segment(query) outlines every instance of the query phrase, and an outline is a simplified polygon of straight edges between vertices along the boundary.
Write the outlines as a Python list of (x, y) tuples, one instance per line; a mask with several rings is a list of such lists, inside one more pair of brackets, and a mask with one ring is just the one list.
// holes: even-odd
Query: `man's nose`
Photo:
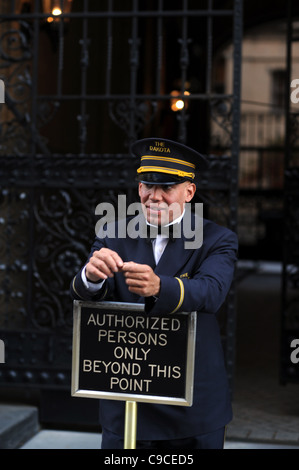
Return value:
[(161, 187), (157, 185), (153, 185), (151, 189), (151, 199), (156, 200), (161, 200), (162, 198), (163, 191)]

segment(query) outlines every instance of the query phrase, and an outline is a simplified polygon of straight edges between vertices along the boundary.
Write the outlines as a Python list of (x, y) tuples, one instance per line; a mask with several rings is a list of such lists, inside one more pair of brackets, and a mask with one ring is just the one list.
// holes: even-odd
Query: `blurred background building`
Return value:
[(264, 260), (277, 270), (279, 277), (279, 358), (278, 383), (299, 382), (299, 370), (290, 361), (290, 341), (299, 337), (298, 272), (299, 261), (298, 236), (299, 161), (298, 150), (298, 104), (290, 102), (291, 81), (299, 77), (299, 22), (299, 7), (295, 1), (189, 0), (42, 0), (2, 0), (0, 7), (0, 76), (5, 86), (5, 103), (0, 105), (0, 338), (5, 342), (5, 364), (0, 365), (1, 398), (38, 402), (41, 422), (88, 425), (96, 423), (95, 403), (85, 399), (81, 408), (70, 397), (72, 346), (72, 305), (68, 291), (72, 277), (84, 263), (94, 236), (95, 208), (99, 202), (108, 201), (117, 204), (117, 194), (126, 194), (128, 204), (137, 199), (135, 172), (138, 163), (131, 154), (130, 148), (135, 139), (151, 136), (180, 140), (208, 156), (210, 167), (200, 178), (196, 201), (204, 202), (205, 215), (239, 233), (240, 259), (235, 281), (219, 319), (221, 327), (229, 377), (233, 392), (236, 361), (237, 318), (241, 326), (243, 319), (236, 300), (239, 281)]

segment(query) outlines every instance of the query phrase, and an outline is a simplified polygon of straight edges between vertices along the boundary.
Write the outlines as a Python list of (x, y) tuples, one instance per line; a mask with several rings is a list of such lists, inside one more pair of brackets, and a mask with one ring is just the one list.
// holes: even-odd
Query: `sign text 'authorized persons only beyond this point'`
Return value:
[(110, 302), (101, 302), (97, 303), (74, 301), (74, 331), (73, 352), (72, 395), (77, 396), (125, 400), (130, 399), (137, 401), (184, 405), (188, 406), (192, 405), (196, 314), (192, 312), (173, 315), (151, 316), (144, 313), (144, 306), (139, 304), (130, 304)]

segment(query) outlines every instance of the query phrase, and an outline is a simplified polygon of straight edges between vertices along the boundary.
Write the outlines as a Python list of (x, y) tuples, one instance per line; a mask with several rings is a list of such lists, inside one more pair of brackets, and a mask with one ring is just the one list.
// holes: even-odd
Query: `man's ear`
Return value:
[(142, 184), (143, 183), (139, 182), (138, 187), (138, 193), (140, 197), (141, 186), (142, 188)]
[(196, 187), (195, 183), (190, 182), (187, 186), (186, 189), (186, 197), (185, 202), (190, 202), (194, 196), (194, 195), (196, 191)]

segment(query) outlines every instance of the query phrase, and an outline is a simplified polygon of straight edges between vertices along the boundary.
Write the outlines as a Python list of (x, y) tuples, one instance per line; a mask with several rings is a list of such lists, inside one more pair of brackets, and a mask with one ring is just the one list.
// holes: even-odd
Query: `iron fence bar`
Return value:
[[(180, 61), (181, 73), (181, 96), (184, 101), (184, 94), (186, 85), (187, 73), (187, 69), (189, 65), (189, 56), (188, 45), (190, 41), (188, 38), (188, 21), (186, 13), (188, 10), (188, 0), (184, 0), (182, 10), (182, 37), (178, 40), (181, 45)], [(185, 105), (178, 116), (179, 122), (179, 141), (186, 143), (186, 121), (188, 118), (186, 114), (186, 110)]]
[[(207, 57), (206, 78), (206, 93), (209, 94), (211, 93), (211, 81), (212, 59), (212, 33), (213, 29), (212, 24), (212, 17), (208, 15), (207, 22)], [(212, 8), (213, 0), (209, 0), (208, 7), (210, 11)]]
[[(28, 220), (28, 247), (27, 264), (28, 268), (27, 273), (27, 315), (26, 320), (28, 329), (31, 325), (31, 312), (34, 310), (35, 300), (33, 292), (34, 280), (34, 261), (35, 229), (34, 203), (35, 199), (35, 189), (33, 186), (29, 188), (29, 199), (30, 203), (28, 209), (29, 213)], [(39, 24), (37, 19), (34, 19), (33, 26), (33, 35), (34, 39), (33, 44), (33, 52), (32, 61), (33, 65), (32, 70), (32, 83), (36, 84), (32, 88), (32, 97), (31, 102), (32, 106), (31, 111), (31, 140), (30, 145), (31, 149), (30, 162), (30, 170), (31, 179), (33, 178), (34, 162), (34, 156), (37, 150), (36, 146), (38, 133), (36, 128), (37, 116), (37, 105), (38, 75), (38, 64), (39, 42)], [(38, 6), (38, 2), (35, 2), (35, 12), (37, 12)]]
[[(91, 12), (77, 12), (63, 13), (58, 16), (62, 19), (85, 19), (108, 18), (111, 14), (110, 12), (89, 11)], [(204, 17), (207, 16), (218, 17), (229, 16), (234, 17), (234, 9), (222, 10), (211, 10), (207, 9), (205, 10), (188, 10), (185, 15), (189, 17), (200, 16)], [(8, 14), (1, 14), (0, 18), (6, 20), (36, 19), (43, 20), (47, 19), (50, 15), (47, 13), (40, 13), (34, 12), (32, 13)], [(182, 13), (181, 9), (172, 11), (168, 10), (166, 11), (161, 11), (160, 16), (163, 17), (181, 17)], [(157, 11), (138, 10), (135, 16), (143, 18), (146, 17), (157, 17)], [(132, 18), (132, 10), (128, 11), (113, 11), (112, 16), (115, 18)]]
[(137, 85), (137, 72), (139, 64), (139, 53), (138, 24), (137, 20), (138, 6), (138, 0), (133, 0), (133, 6), (131, 14), (132, 16), (132, 27), (131, 38), (129, 41), (131, 47), (130, 56), (129, 58), (131, 75), (130, 78), (130, 93), (129, 100), (130, 104), (129, 113), (129, 136), (128, 134), (129, 145), (136, 139), (135, 126), (136, 115), (135, 114), (136, 99)]
[(234, 52), (233, 54), (234, 58), (233, 87), (234, 93), (233, 120), (232, 125), (232, 155), (231, 172), (232, 176), (231, 181), (230, 204), (231, 216), (231, 226), (232, 230), (237, 231), (237, 222), (238, 192), (238, 167), (240, 147), (240, 130), (241, 114), (240, 110), (241, 98), (241, 72), (242, 40), (243, 31), (242, 27), (243, 7), (243, 0), (235, 0), (234, 17), (234, 28), (233, 32)]
[[(113, 39), (112, 16), (109, 16), (107, 23), (107, 56), (106, 77), (106, 96), (110, 96), (111, 94), (111, 78), (112, 62), (113, 40)], [(112, 15), (113, 4), (113, 0), (109, 0), (108, 5), (108, 10), (111, 14)]]
[[(281, 296), (280, 319), (280, 381), (283, 385), (289, 381), (296, 380), (294, 372), (289, 373), (288, 369), (290, 369), (288, 355), (290, 354), (288, 337), (290, 342), (290, 332), (288, 327), (289, 287), (289, 281), (288, 265), (293, 254), (291, 244), (292, 232), (295, 228), (291, 219), (290, 215), (293, 209), (292, 206), (297, 203), (296, 195), (298, 199), (298, 187), (297, 190), (297, 195), (293, 193), (290, 197), (291, 184), (288, 178), (288, 172), (291, 163), (292, 147), (292, 115), (290, 99), (289, 95), (292, 72), (292, 45), (294, 37), (293, 24), (294, 19), (293, 14), (293, 0), (288, 0), (286, 7), (287, 30), (286, 33), (286, 73), (285, 94), (286, 98), (285, 107), (285, 143), (284, 147), (285, 154), (284, 158), (283, 205), (283, 236), (282, 269)], [(291, 263), (297, 263), (292, 259)]]
[[(31, 150), (33, 156), (36, 151), (36, 140), (35, 136), (37, 133), (35, 126), (37, 119), (37, 100), (38, 92), (37, 94), (38, 86), (38, 66), (39, 44), (39, 23), (35, 17), (33, 24), (33, 35), (34, 35), (32, 60), (33, 64), (32, 71), (32, 82), (35, 86), (32, 86), (32, 97), (31, 102), (32, 106), (31, 111)], [(38, 7), (38, 2), (35, 2), (35, 9), (39, 8)]]
[(11, 3), (11, 8), (12, 14), (15, 10), (15, 6), (16, 0), (13, 0)]
[[(73, 95), (74, 94), (56, 95), (40, 95), (36, 98), (39, 100), (59, 100), (63, 101), (72, 100), (79, 100), (83, 99), (88, 100), (120, 100), (129, 99), (131, 95), (129, 94), (117, 94), (113, 95), (109, 94), (100, 94), (102, 95), (94, 94), (85, 94), (81, 95), (77, 94)], [(207, 101), (215, 99), (233, 99), (235, 94), (221, 94), (211, 93), (210, 95), (198, 93), (191, 94), (192, 99), (199, 100), (205, 100)], [(159, 100), (163, 101), (172, 99), (174, 97), (169, 94), (143, 94), (135, 93), (135, 99), (152, 100)], [(186, 98), (185, 94), (178, 94), (175, 98)]]
[[(280, 336), (281, 346), (281, 355), (282, 353), (284, 344), (284, 337), (283, 332), (285, 328), (285, 312), (287, 304), (287, 274), (288, 252), (288, 245), (287, 212), (288, 198), (286, 194), (286, 171), (289, 165), (291, 149), (290, 145), (291, 137), (290, 106), (290, 100), (286, 98), (285, 109), (285, 147), (284, 170), (284, 183), (283, 199), (284, 211), (283, 228), (283, 253), (282, 274), (281, 297), (281, 316), (280, 320), (281, 332)], [(286, 44), (286, 96), (288, 96), (291, 77), (292, 43), (292, 37), (293, 33), (292, 28), (292, 0), (287, 0), (287, 21)]]
[[(231, 181), (229, 199), (230, 215), (229, 219), (230, 223), (230, 227), (233, 231), (237, 231), (238, 209), (238, 166), (240, 137), (240, 123), (241, 119), (240, 112), (241, 88), (241, 63), (242, 40), (243, 30), (242, 26), (243, 8), (243, 0), (235, 0), (234, 7), (234, 21), (233, 32), (234, 54), (234, 70), (233, 79), (234, 101), (233, 111), (232, 134), (231, 161)], [(234, 280), (228, 296), (227, 321), (226, 361), (231, 392), (233, 389), (233, 385), (235, 362), (235, 342), (236, 320), (237, 309), (235, 305), (236, 301), (235, 282)]]
[[(87, 78), (87, 69), (89, 61), (88, 54), (88, 47), (89, 43), (88, 36), (88, 23), (86, 18), (84, 17), (82, 27), (82, 39), (80, 40), (81, 48), (81, 90), (80, 111), (80, 116), (78, 116), (79, 126), (79, 130), (80, 152), (81, 154), (85, 152), (85, 148), (87, 140), (87, 125), (86, 125), (88, 118), (86, 114), (86, 102)], [(83, 9), (85, 13), (88, 9), (88, 0), (84, 0), (84, 5)]]
[(157, 60), (156, 81), (156, 95), (160, 94), (161, 88), (161, 78), (162, 62), (163, 40), (162, 23), (162, 19), (161, 14), (163, 6), (163, 0), (159, 0), (157, 13), (158, 17), (157, 22)]
[[(63, 69), (64, 51), (64, 21), (63, 18), (60, 22), (59, 20), (58, 31), (59, 38), (58, 41), (58, 64), (57, 75), (58, 73), (57, 80), (57, 86), (58, 94), (62, 94), (62, 73)], [(60, 4), (61, 3), (63, 2), (60, 0)], [(62, 9), (62, 4), (61, 7)]]

